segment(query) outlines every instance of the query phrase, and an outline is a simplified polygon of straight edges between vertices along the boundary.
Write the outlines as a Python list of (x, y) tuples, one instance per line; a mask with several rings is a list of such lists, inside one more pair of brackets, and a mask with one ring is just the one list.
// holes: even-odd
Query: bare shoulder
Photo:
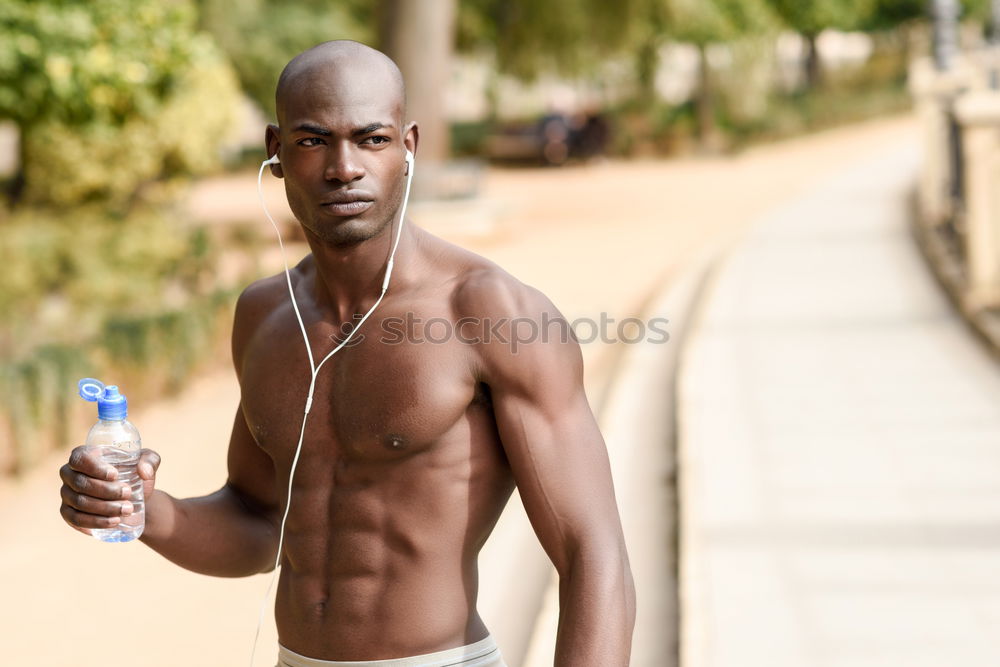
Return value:
[(506, 382), (518, 385), (534, 382), (538, 373), (565, 372), (567, 379), (582, 379), (582, 357), (579, 345), (569, 323), (547, 295), (538, 289), (521, 281), (494, 263), (466, 250), (467, 262), (458, 277), (452, 295), (453, 307), (456, 318), (463, 323), (463, 335), (476, 338), (478, 373), (486, 383)]
[(427, 234), (432, 240), (424, 243), (434, 249), (432, 263), (446, 270), (450, 277), (452, 306), (457, 317), (476, 318), (495, 316), (518, 317), (540, 316), (542, 312), (557, 312), (551, 301), (539, 290), (524, 283), (495, 263), (469, 250)]
[(472, 266), (461, 278), (456, 286), (454, 301), (456, 312), (463, 317), (486, 317), (516, 319), (526, 318), (541, 320), (543, 314), (556, 315), (558, 311), (550, 299), (540, 290), (521, 281), (500, 267), (484, 259), (482, 266)]
[[(263, 323), (284, 305), (289, 303), (287, 282), (284, 272), (255, 281), (245, 288), (237, 299), (234, 316), (232, 343), (233, 358), (238, 374), (240, 373), (244, 349)], [(309, 259), (308, 257), (290, 271), (293, 284), (299, 280)]]

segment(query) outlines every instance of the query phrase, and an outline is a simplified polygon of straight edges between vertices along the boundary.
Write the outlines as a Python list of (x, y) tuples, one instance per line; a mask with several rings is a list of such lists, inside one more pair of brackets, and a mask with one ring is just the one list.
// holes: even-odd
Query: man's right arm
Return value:
[[(278, 544), (279, 503), (273, 461), (256, 443), (247, 426), (242, 407), (238, 407), (228, 450), (228, 481), (217, 492), (202, 497), (177, 499), (155, 488), (155, 472), (160, 462), (159, 454), (151, 450), (142, 450), (137, 471), (143, 482), (146, 505), (146, 525), (140, 539), (164, 557), (189, 570), (215, 576), (246, 576), (272, 569)], [(63, 480), (61, 515), (71, 526), (88, 534), (91, 529), (111, 527), (132, 510), (126, 485), (115, 480), (114, 469), (104, 463), (93, 449), (77, 447), (59, 472)], [(239, 299), (234, 320), (233, 355), (237, 376), (241, 375), (244, 349), (260, 322), (267, 316), (281, 292), (274, 289), (274, 281), (269, 279), (252, 285)]]
[(278, 542), (278, 512), (274, 471), (271, 459), (257, 446), (247, 428), (242, 409), (238, 407), (228, 453), (229, 479), (221, 489), (204, 497), (177, 499), (162, 491), (156, 489), (147, 500), (146, 514), (147, 523), (141, 540), (169, 560), (187, 569), (204, 574), (228, 577), (246, 576), (272, 569)]
[[(242, 408), (238, 405), (228, 449), (228, 480), (222, 488), (208, 496), (178, 500), (159, 490), (153, 492), (147, 502), (147, 525), (141, 540), (169, 560), (187, 569), (208, 575), (232, 577), (246, 576), (273, 569), (278, 544), (280, 516), (275, 472), (272, 459), (258, 446), (248, 428)], [(277, 300), (284, 296), (283, 283), (272, 278), (256, 282), (244, 291), (236, 305), (232, 341), (232, 355), (237, 378), (241, 380), (245, 350), (260, 325), (272, 312)]]

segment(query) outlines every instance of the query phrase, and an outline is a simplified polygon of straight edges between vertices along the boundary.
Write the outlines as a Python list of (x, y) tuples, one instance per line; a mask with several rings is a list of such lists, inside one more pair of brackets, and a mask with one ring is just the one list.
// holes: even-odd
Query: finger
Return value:
[(102, 516), (128, 516), (135, 510), (133, 505), (129, 500), (104, 501), (74, 491), (64, 484), (61, 489), (61, 498), (65, 504), (81, 512)]
[(130, 497), (131, 489), (128, 483), (116, 481), (107, 481), (91, 477), (83, 473), (74, 471), (66, 464), (60, 470), (60, 476), (66, 486), (78, 493), (104, 500), (118, 500)]
[(148, 449), (141, 450), (137, 469), (140, 477), (144, 480), (149, 480), (153, 479), (161, 461), (159, 454), (152, 450)]
[(116, 480), (118, 471), (112, 466), (104, 462), (99, 450), (95, 447), (85, 445), (74, 448), (69, 457), (68, 466), (75, 471), (82, 473), (90, 477), (105, 480)]
[(103, 529), (112, 528), (118, 525), (121, 521), (121, 517), (114, 517), (100, 516), (81, 512), (65, 504), (60, 507), (60, 513), (64, 520), (70, 525), (76, 528), (89, 529)]

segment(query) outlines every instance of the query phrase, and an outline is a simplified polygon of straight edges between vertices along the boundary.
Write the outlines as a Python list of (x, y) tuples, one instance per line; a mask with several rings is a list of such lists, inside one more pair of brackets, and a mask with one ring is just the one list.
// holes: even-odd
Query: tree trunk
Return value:
[(17, 159), (16, 170), (12, 178), (6, 188), (6, 195), (10, 208), (15, 208), (22, 202), (26, 186), (26, 170), (27, 158), (26, 137), (29, 130), (29, 125), (19, 123), (17, 126)]
[(806, 54), (804, 64), (804, 71), (806, 86), (810, 90), (818, 88), (822, 83), (823, 74), (822, 71), (822, 65), (818, 49), (817, 40), (818, 35), (814, 34), (805, 34), (803, 37), (806, 43)]
[(440, 164), (450, 156), (449, 127), (446, 116), (444, 93), (448, 84), (453, 46), (456, 0), (379, 0), (379, 47), (400, 67), (406, 84), (407, 104), (407, 119), (418, 122), (420, 133), (418, 154), (422, 165)]
[(991, 15), (988, 28), (989, 38), (989, 43), (992, 45), (1000, 45), (1000, 0), (991, 0)]
[(488, 74), (485, 95), (487, 108), (486, 113), (486, 122), (491, 126), (495, 125), (499, 119), (500, 91), (501, 76), (498, 69), (494, 63)]
[(656, 98), (655, 81), (659, 64), (659, 38), (651, 36), (640, 45), (636, 52), (636, 68), (639, 87), (639, 98), (645, 106), (649, 106)]
[(697, 132), (700, 146), (703, 150), (714, 151), (718, 144), (719, 139), (715, 116), (715, 104), (713, 88), (711, 78), (711, 70), (707, 55), (707, 46), (703, 44), (697, 45), (698, 52), (699, 74), (697, 91), (694, 98), (696, 114)]

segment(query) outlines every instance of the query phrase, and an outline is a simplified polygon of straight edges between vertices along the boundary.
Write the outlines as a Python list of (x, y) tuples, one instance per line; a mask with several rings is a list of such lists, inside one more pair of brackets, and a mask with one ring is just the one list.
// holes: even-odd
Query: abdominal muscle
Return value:
[(418, 573), (424, 569), (405, 562), (386, 566), (383, 571), (351, 576), (312, 576), (289, 571), (282, 571), (275, 613), (281, 644), (296, 652), (316, 659), (354, 661), (391, 659), (423, 654), (472, 643), (485, 637), (487, 632), (475, 608), (475, 565), (470, 568), (471, 572), (454, 575), (438, 572), (431, 576), (422, 576)]
[(512, 491), (509, 475), (493, 466), (453, 465), (428, 454), (390, 462), (334, 462), (324, 466), (308, 465), (297, 474), (285, 537), (284, 554), (276, 601), (276, 621), (281, 644), (294, 652), (317, 659), (352, 661), (378, 660), (420, 655), (472, 643), (486, 637), (487, 630), (476, 610), (478, 552)]

